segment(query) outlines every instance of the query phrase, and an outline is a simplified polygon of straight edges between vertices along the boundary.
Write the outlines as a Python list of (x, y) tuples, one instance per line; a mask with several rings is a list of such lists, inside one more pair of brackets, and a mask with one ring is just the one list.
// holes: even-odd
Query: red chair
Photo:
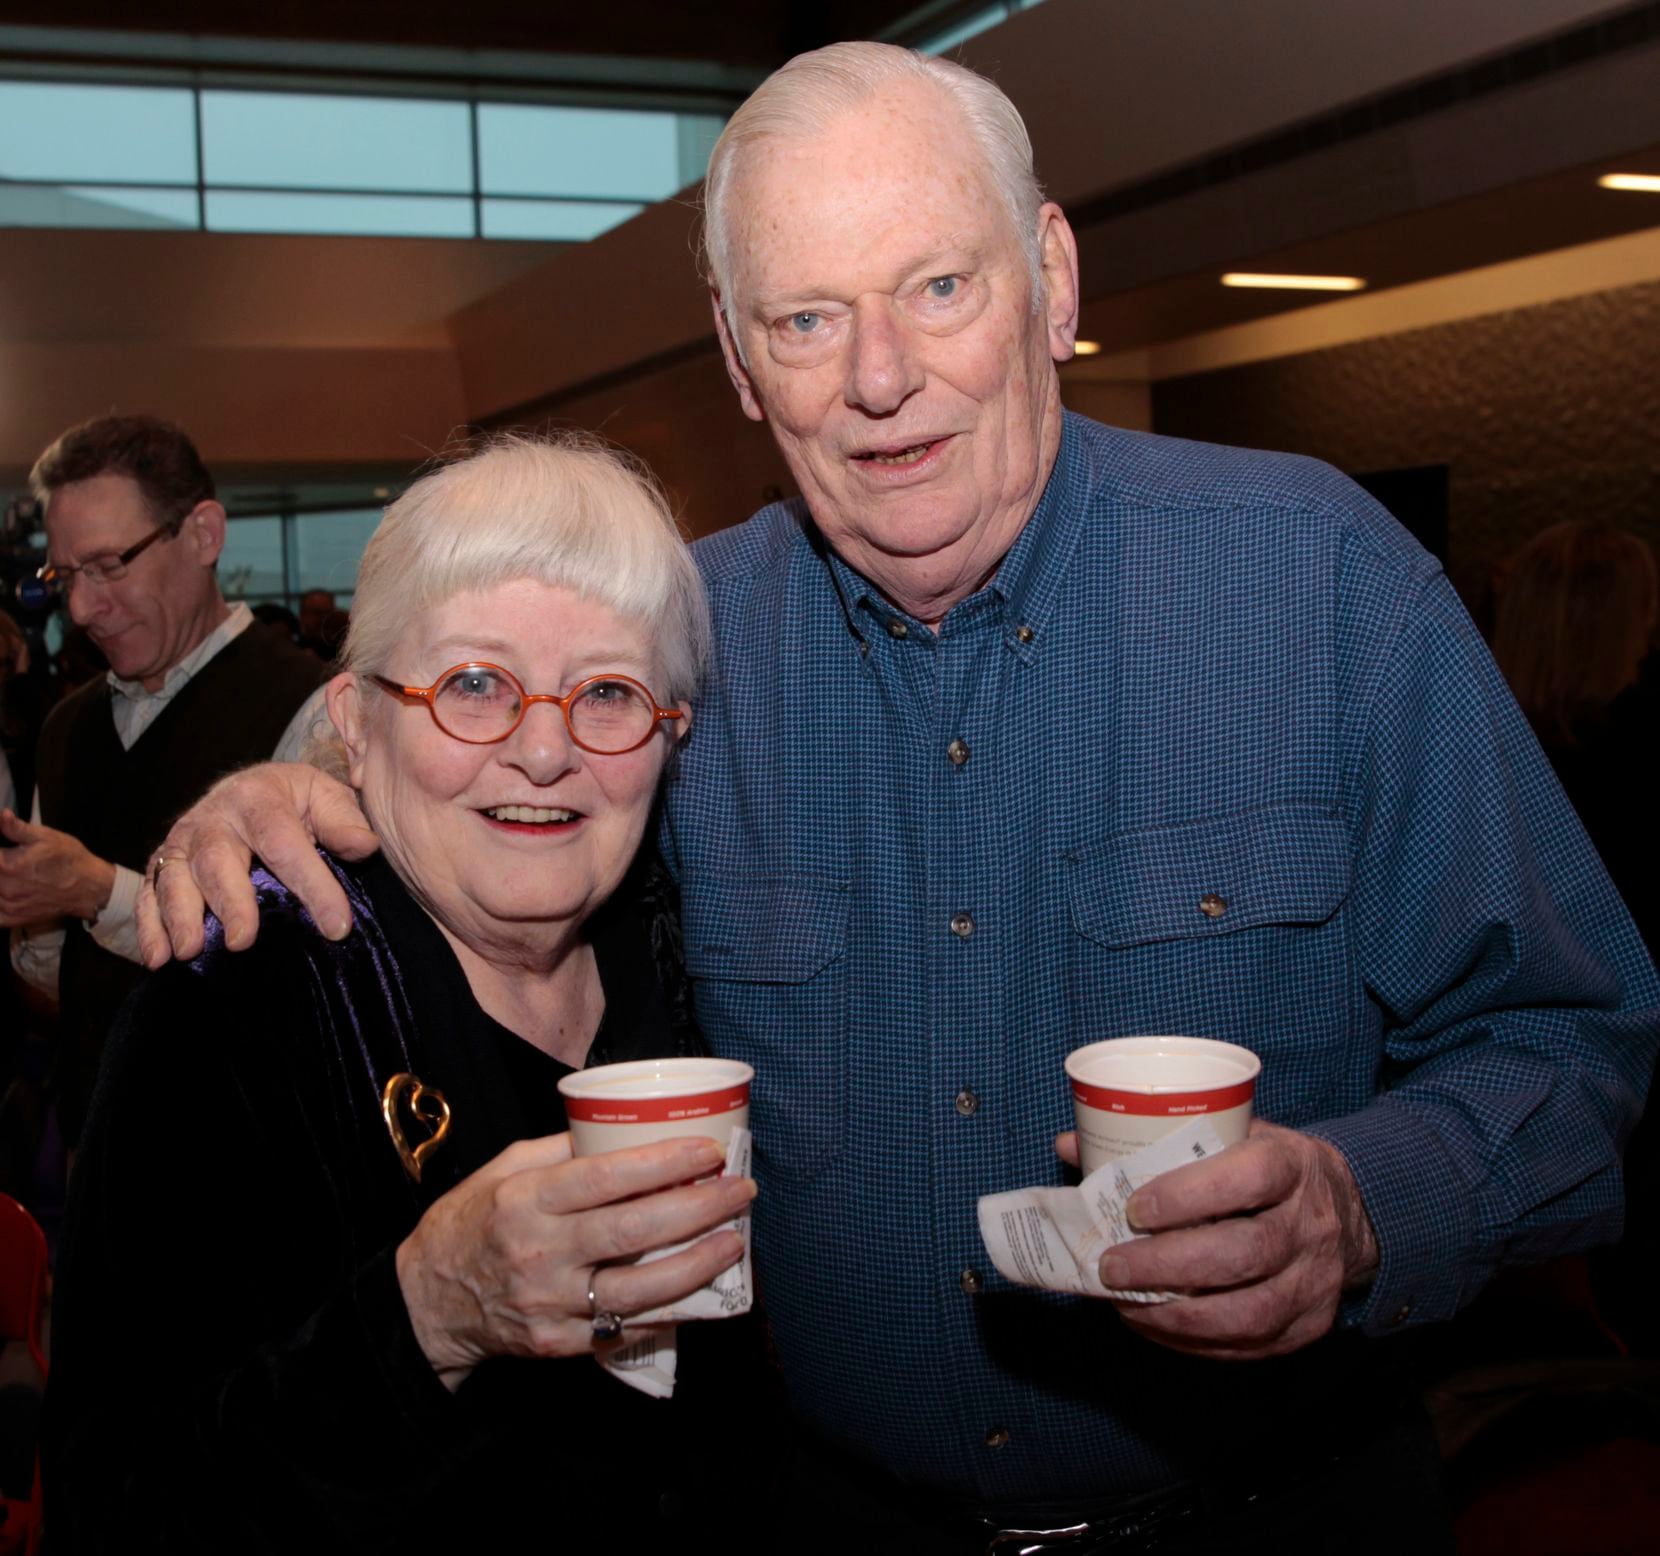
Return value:
[[(48, 1280), (47, 1245), (42, 1230), (30, 1213), (13, 1199), (0, 1194), (0, 1341), (23, 1340), (45, 1384), (48, 1363), (40, 1341)], [(37, 1453), (31, 1496), (27, 1501), (0, 1497), (0, 1556), (36, 1556), (40, 1546), (42, 1493)]]

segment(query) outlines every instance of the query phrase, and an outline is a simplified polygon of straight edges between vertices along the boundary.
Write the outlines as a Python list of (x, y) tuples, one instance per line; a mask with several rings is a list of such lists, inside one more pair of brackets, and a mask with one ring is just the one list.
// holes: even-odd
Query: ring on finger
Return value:
[(188, 855), (182, 854), (169, 855), (158, 853), (152, 861), (150, 869), (150, 882), (153, 889), (157, 886), (163, 869), (169, 864), (175, 862), (188, 862)]
[(597, 1272), (596, 1268), (591, 1271), (587, 1287), (587, 1299), (590, 1307), (592, 1335), (596, 1341), (612, 1341), (622, 1337), (624, 1318), (619, 1312), (600, 1308), (595, 1289)]

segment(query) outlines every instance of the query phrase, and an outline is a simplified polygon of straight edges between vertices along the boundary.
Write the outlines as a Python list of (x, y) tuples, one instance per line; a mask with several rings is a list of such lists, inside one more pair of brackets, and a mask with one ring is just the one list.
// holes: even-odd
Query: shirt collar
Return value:
[(113, 670), (107, 673), (107, 681), (115, 695), (134, 702), (150, 699), (167, 702), (216, 655), (253, 623), (252, 612), (244, 601), (233, 605), (227, 617), (188, 654), (167, 670), (161, 687), (153, 692), (147, 690), (141, 680), (126, 680), (117, 676)]
[[(1081, 530), (1093, 474), (1084, 439), (1073, 430), (1073, 413), (1064, 412), (1057, 456), (1036, 507), (987, 586), (948, 612), (946, 623), (959, 611), (981, 611), (989, 594), (1002, 600), (1012, 645), (1024, 658), (1035, 651), (1056, 601)], [(822, 549), (851, 631), (863, 642), (872, 623), (882, 627), (904, 616), (879, 590), (830, 548), (814, 525), (809, 531), (816, 546)]]
[(1003, 597), (1011, 622), (1036, 630), (1047, 619), (1064, 580), (1082, 525), (1091, 481), (1083, 438), (1074, 433), (1072, 413), (1063, 413), (1060, 442), (1054, 464), (1033, 515), (1014, 542), (987, 588)]

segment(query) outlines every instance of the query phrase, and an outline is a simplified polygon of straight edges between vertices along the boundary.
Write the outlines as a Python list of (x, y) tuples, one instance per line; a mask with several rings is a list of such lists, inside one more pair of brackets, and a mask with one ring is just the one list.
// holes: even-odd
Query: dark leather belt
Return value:
[(1075, 1520), (1046, 1527), (1016, 1527), (984, 1514), (978, 1520), (989, 1532), (985, 1556), (1038, 1556), (1051, 1550), (1069, 1556), (1090, 1556), (1133, 1547), (1156, 1529), (1179, 1522), (1198, 1511), (1204, 1499), (1197, 1488), (1179, 1487), (1150, 1493), (1121, 1502), (1109, 1510), (1079, 1515)]

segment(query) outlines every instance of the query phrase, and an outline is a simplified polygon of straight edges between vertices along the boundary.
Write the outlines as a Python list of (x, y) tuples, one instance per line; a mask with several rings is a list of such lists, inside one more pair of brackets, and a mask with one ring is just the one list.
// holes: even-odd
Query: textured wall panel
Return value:
[(1434, 464), (1449, 465), (1449, 565), (1456, 575), (1495, 562), (1542, 528), (1564, 518), (1600, 518), (1627, 526), (1660, 545), (1660, 283), (1650, 283), (1306, 354), (1162, 382), (1153, 389), (1155, 429), (1180, 437), (1307, 453), (1351, 471)]

